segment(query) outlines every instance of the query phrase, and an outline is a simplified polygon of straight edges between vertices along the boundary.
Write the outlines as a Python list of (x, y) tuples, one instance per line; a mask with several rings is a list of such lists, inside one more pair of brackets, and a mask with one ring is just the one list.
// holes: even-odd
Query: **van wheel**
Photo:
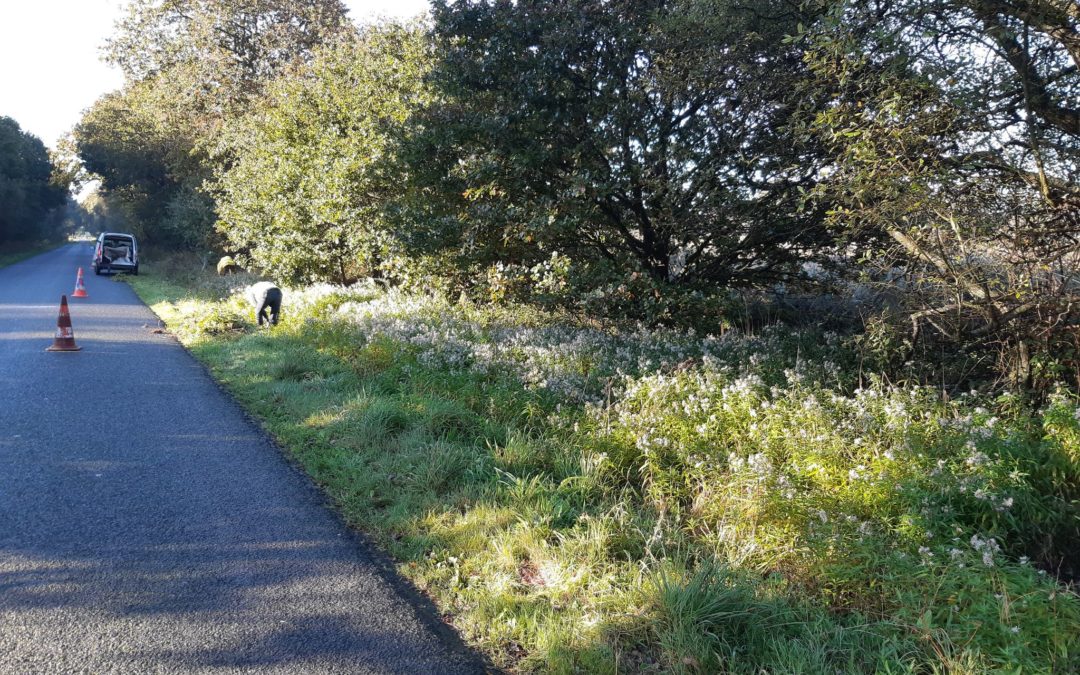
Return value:
[(100, 276), (102, 273), (100, 268), (98, 267), (94, 267), (94, 271), (95, 275)]

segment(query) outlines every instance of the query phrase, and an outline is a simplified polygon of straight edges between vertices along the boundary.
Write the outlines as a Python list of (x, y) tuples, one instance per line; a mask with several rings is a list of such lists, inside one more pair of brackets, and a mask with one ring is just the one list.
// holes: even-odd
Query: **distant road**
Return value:
[[(0, 673), (465, 673), (482, 671), (480, 662), (437, 617), (433, 607), (396, 578), (383, 559), (344, 527), (314, 488), (172, 337), (150, 332), (158, 321), (126, 284), (95, 276), (89, 267), (92, 245), (80, 242), (0, 270)], [(69, 300), (78, 353), (45, 353), (55, 331), (60, 295), (72, 293), (78, 266), (84, 266), (88, 300)]]

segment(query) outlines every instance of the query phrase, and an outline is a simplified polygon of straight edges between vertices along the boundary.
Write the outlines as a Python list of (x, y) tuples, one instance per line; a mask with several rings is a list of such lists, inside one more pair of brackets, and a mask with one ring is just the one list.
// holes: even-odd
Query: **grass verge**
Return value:
[(5, 267), (56, 248), (62, 244), (58, 242), (35, 242), (29, 243), (8, 244), (0, 247), (0, 267)]
[(1073, 400), (1061, 394), (1047, 410), (1033, 416), (1008, 400), (943, 400), (934, 390), (879, 386), (857, 389), (854, 362), (838, 335), (779, 331), (707, 337), (641, 328), (605, 329), (523, 307), (479, 307), (363, 287), (287, 289), (282, 326), (257, 331), (235, 290), (244, 280), (149, 268), (129, 281), (165, 322), (328, 492), (351, 524), (369, 533), (398, 561), (400, 572), (432, 596), (466, 638), (502, 666), (522, 672), (1071, 672), (1080, 667), (1073, 638), (1080, 630), (1080, 600), (1051, 572), (1073, 553), (1080, 482), (1080, 415)]

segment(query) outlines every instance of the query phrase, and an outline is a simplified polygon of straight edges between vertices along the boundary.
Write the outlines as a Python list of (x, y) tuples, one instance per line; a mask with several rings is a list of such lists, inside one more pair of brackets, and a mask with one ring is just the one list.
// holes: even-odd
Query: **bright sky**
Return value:
[[(122, 85), (122, 74), (99, 61), (99, 48), (111, 33), (114, 21), (121, 16), (126, 0), (3, 0), (0, 4), (0, 115), (14, 118), (22, 128), (39, 137), (49, 146), (53, 146), (58, 138), (76, 124), (83, 111), (101, 95)], [(428, 0), (344, 0), (354, 21), (361, 21), (378, 16), (410, 18), (428, 9)]]

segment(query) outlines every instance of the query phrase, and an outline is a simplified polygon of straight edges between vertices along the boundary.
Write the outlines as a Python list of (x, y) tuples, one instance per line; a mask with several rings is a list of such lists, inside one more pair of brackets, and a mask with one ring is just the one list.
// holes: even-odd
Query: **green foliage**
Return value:
[(107, 62), (120, 68), (130, 82), (160, 79), (161, 75), (204, 84), (184, 100), (178, 97), (174, 101), (207, 111), (216, 104), (225, 106), (225, 115), (236, 115), (234, 107), (249, 102), (258, 95), (260, 85), (292, 64), (293, 60), (308, 53), (341, 32), (347, 32), (346, 7), (339, 0), (128, 0), (126, 17), (121, 19), (103, 51)]
[(0, 117), (0, 206), (0, 244), (12, 241), (26, 242), (53, 238), (58, 234), (61, 209), (68, 199), (66, 185), (54, 182), (54, 168), (47, 150), (40, 139), (22, 130), (16, 121), (8, 117)]
[[(1076, 400), (1061, 394), (1037, 416), (1009, 399), (943, 398), (939, 389), (877, 385), (859, 389), (858, 359), (836, 334), (776, 329), (707, 338), (673, 330), (573, 325), (566, 316), (514, 305), (479, 306), (358, 286), (287, 289), (287, 321), (269, 333), (247, 328), (239, 338), (202, 336), (191, 347), (273, 431), (335, 499), (349, 519), (372, 534), (400, 560), (400, 568), (452, 615), (456, 626), (500, 665), (522, 672), (985, 672), (999, 670), (1070, 672), (1080, 664), (1072, 637), (1080, 628), (1080, 599), (1045, 570), (1068, 572), (1075, 552), (1080, 421)], [(236, 300), (222, 289), (195, 312), (196, 316), (228, 311)], [(155, 305), (172, 327), (184, 312), (180, 303)], [(225, 281), (215, 277), (199, 280), (201, 296)], [(138, 287), (156, 282), (142, 276), (129, 280)], [(174, 299), (192, 293), (172, 287)]]
[(122, 90), (105, 95), (86, 111), (74, 131), (79, 153), (88, 172), (100, 178), (102, 184), (98, 190), (98, 199), (106, 206), (114, 228), (137, 233), (148, 243), (171, 248), (181, 248), (194, 243), (205, 244), (208, 233), (207, 224), (198, 220), (177, 222), (177, 216), (183, 214), (182, 204), (198, 197), (193, 194), (203, 172), (195, 149), (198, 139), (176, 117), (160, 106), (168, 104), (159, 97), (153, 80), (129, 85)]
[(923, 341), (984, 363), (976, 379), (991, 377), (1015, 389), (1038, 389), (1044, 395), (1062, 375), (1080, 382), (1075, 354), (1078, 292), (1072, 280), (1076, 267), (1074, 233), (1080, 225), (1080, 162), (1080, 52), (1077, 48), (1074, 4), (1070, 0), (987, 2), (981, 0), (901, 1), (888, 4), (848, 0), (820, 2), (824, 18), (801, 33), (814, 78), (809, 93), (828, 104), (806, 108), (801, 116), (806, 134), (820, 138), (835, 159), (828, 177), (812, 195), (812, 201), (830, 209), (830, 222), (849, 235), (873, 241), (862, 261), (871, 278), (880, 282), (907, 313), (912, 347)]
[(250, 307), (246, 307), (239, 297), (229, 303), (221, 305), (203, 305), (197, 302), (181, 302), (177, 308), (178, 315), (174, 318), (172, 327), (179, 334), (188, 339), (203, 339), (215, 336), (239, 335), (252, 324), (252, 312)]
[[(764, 580), (707, 561), (692, 570), (678, 561), (660, 569), (650, 580), (655, 589), (656, 636), (663, 646), (669, 672), (697, 673), (712, 672), (752, 672), (746, 661), (766, 661), (770, 672), (801, 673), (846, 672), (917, 672), (923, 649), (913, 636), (899, 636), (888, 624), (864, 622), (858, 616), (828, 616), (817, 606), (790, 602), (785, 596), (783, 579), (776, 575)], [(940, 666), (946, 669), (954, 663), (943, 653)]]
[(531, 268), (557, 253), (574, 261), (580, 290), (623, 281), (634, 272), (671, 285), (759, 285), (800, 277), (800, 263), (822, 257), (832, 243), (818, 212), (799, 209), (799, 190), (811, 187), (824, 159), (812, 144), (799, 142), (786, 131), (796, 84), (805, 75), (800, 52), (781, 39), (807, 17), (781, 3), (756, 11), (723, 0), (652, 1), (648, 2), (520, 2), (434, 3), (434, 29), (440, 50), (434, 80), (443, 97), (422, 116), (408, 157), (418, 193), (411, 204), (413, 242), (423, 250), (457, 250), (466, 276), (499, 263)]
[(171, 249), (196, 249), (214, 246), (215, 203), (203, 190), (203, 183), (221, 166), (229, 163), (228, 142), (222, 136), (226, 124), (242, 116), (262, 95), (265, 85), (297, 62), (310, 58), (313, 48), (350, 31), (344, 6), (337, 0), (306, 0), (299, 2), (236, 0), (132, 0), (105, 49), (106, 60), (122, 69), (128, 79), (123, 89), (100, 98), (86, 113), (74, 132), (88, 171), (102, 179), (101, 198), (111, 206), (111, 217), (124, 229), (140, 233), (148, 243)]
[(362, 34), (321, 51), (301, 75), (293, 74), (273, 84), (261, 109), (246, 118), (236, 133), (235, 161), (217, 175), (218, 229), (232, 249), (244, 252), (244, 264), (273, 273), (275, 277), (291, 282), (329, 280), (346, 283), (366, 274), (380, 274), (384, 268), (393, 269), (400, 254), (395, 231), (386, 222), (385, 206), (399, 190), (399, 176), (388, 164), (412, 110), (430, 99), (424, 80), (430, 65), (430, 51), (423, 27), (386, 24), (367, 28)]

